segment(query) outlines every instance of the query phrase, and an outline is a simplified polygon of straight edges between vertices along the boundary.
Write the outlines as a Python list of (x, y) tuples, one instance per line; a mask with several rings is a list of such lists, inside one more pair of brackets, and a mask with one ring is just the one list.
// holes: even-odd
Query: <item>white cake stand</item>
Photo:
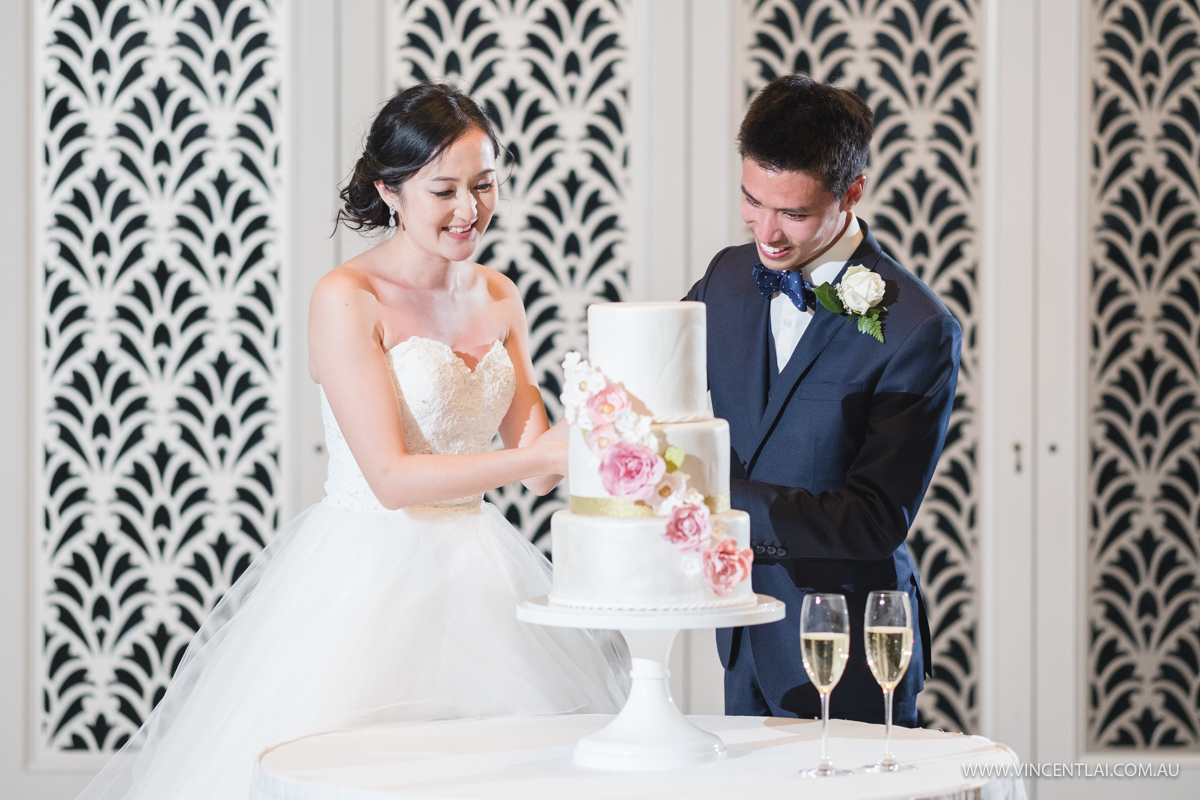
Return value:
[(520, 603), (516, 614), (521, 621), (542, 625), (574, 628), (620, 630), (629, 647), (632, 662), (630, 695), (625, 705), (608, 726), (578, 741), (574, 753), (574, 763), (587, 767), (628, 771), (669, 770), (714, 760), (723, 756), (726, 747), (718, 736), (695, 727), (673, 704), (668, 684), (670, 651), (679, 630), (744, 626), (774, 622), (785, 618), (785, 604), (771, 597), (756, 594), (756, 603), (739, 608), (686, 611), (613, 611), (571, 608), (551, 605), (545, 595)]

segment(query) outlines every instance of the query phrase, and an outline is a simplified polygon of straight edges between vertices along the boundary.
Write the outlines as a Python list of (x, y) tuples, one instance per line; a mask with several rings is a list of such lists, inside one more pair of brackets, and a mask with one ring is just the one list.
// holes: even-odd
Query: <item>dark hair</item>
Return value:
[(497, 158), (501, 151), (499, 140), (487, 115), (473, 99), (449, 85), (441, 83), (423, 82), (410, 87), (391, 98), (377, 114), (367, 135), (362, 156), (358, 160), (348, 182), (340, 192), (343, 208), (338, 212), (337, 221), (355, 230), (388, 227), (389, 211), (373, 184), (380, 180), (393, 192), (423, 167), (433, 161), (452, 143), (473, 128), (486, 132)]
[(771, 170), (804, 171), (820, 177), (827, 189), (840, 198), (868, 164), (870, 142), (874, 128), (872, 111), (858, 95), (850, 91), (818, 83), (807, 75), (796, 73), (775, 78), (762, 89), (753, 100), (742, 122), (737, 139), (739, 154)]

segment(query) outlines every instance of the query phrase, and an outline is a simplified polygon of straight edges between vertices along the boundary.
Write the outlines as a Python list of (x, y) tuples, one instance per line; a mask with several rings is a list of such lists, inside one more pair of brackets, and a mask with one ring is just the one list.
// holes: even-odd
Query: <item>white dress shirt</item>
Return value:
[[(802, 313), (787, 295), (775, 293), (770, 301), (770, 317), (772, 334), (775, 344), (778, 369), (781, 373), (789, 360), (807, 327), (814, 312), (810, 309)], [(837, 241), (815, 261), (802, 268), (804, 278), (814, 286), (832, 282), (857, 249), (864, 237), (856, 217), (852, 213), (850, 223)]]

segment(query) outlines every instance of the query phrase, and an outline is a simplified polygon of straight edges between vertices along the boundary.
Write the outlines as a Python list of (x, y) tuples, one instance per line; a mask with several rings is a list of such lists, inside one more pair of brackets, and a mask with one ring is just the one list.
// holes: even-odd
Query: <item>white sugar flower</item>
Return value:
[(577, 351), (568, 352), (563, 360), (564, 378), (563, 390), (560, 397), (568, 424), (579, 424), (583, 427), (590, 428), (586, 411), (586, 404), (589, 397), (606, 386), (607, 382), (602, 372), (592, 367), (588, 361), (582, 359)]
[(652, 507), (656, 516), (669, 516), (672, 509), (683, 502), (688, 476), (677, 469), (674, 473), (665, 473), (646, 503)]
[(613, 423), (621, 439), (643, 447), (656, 453), (660, 450), (658, 440), (651, 428), (651, 417), (638, 415), (630, 408), (620, 410), (614, 417)]
[(680, 564), (681, 570), (685, 576), (691, 578), (697, 577), (703, 572), (703, 554), (698, 552), (683, 553)]

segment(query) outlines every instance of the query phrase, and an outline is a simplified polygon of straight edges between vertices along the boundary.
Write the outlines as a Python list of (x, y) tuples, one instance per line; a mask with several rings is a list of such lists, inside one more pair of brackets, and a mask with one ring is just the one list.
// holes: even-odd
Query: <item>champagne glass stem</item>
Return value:
[(825, 770), (831, 769), (832, 765), (827, 752), (827, 745), (829, 722), (829, 692), (823, 692), (820, 694), (822, 709), (822, 728), (820, 769)]
[(884, 688), (885, 708), (885, 750), (882, 762), (883, 766), (891, 766), (897, 762), (891, 751), (890, 744), (892, 725), (893, 699), (893, 690)]

